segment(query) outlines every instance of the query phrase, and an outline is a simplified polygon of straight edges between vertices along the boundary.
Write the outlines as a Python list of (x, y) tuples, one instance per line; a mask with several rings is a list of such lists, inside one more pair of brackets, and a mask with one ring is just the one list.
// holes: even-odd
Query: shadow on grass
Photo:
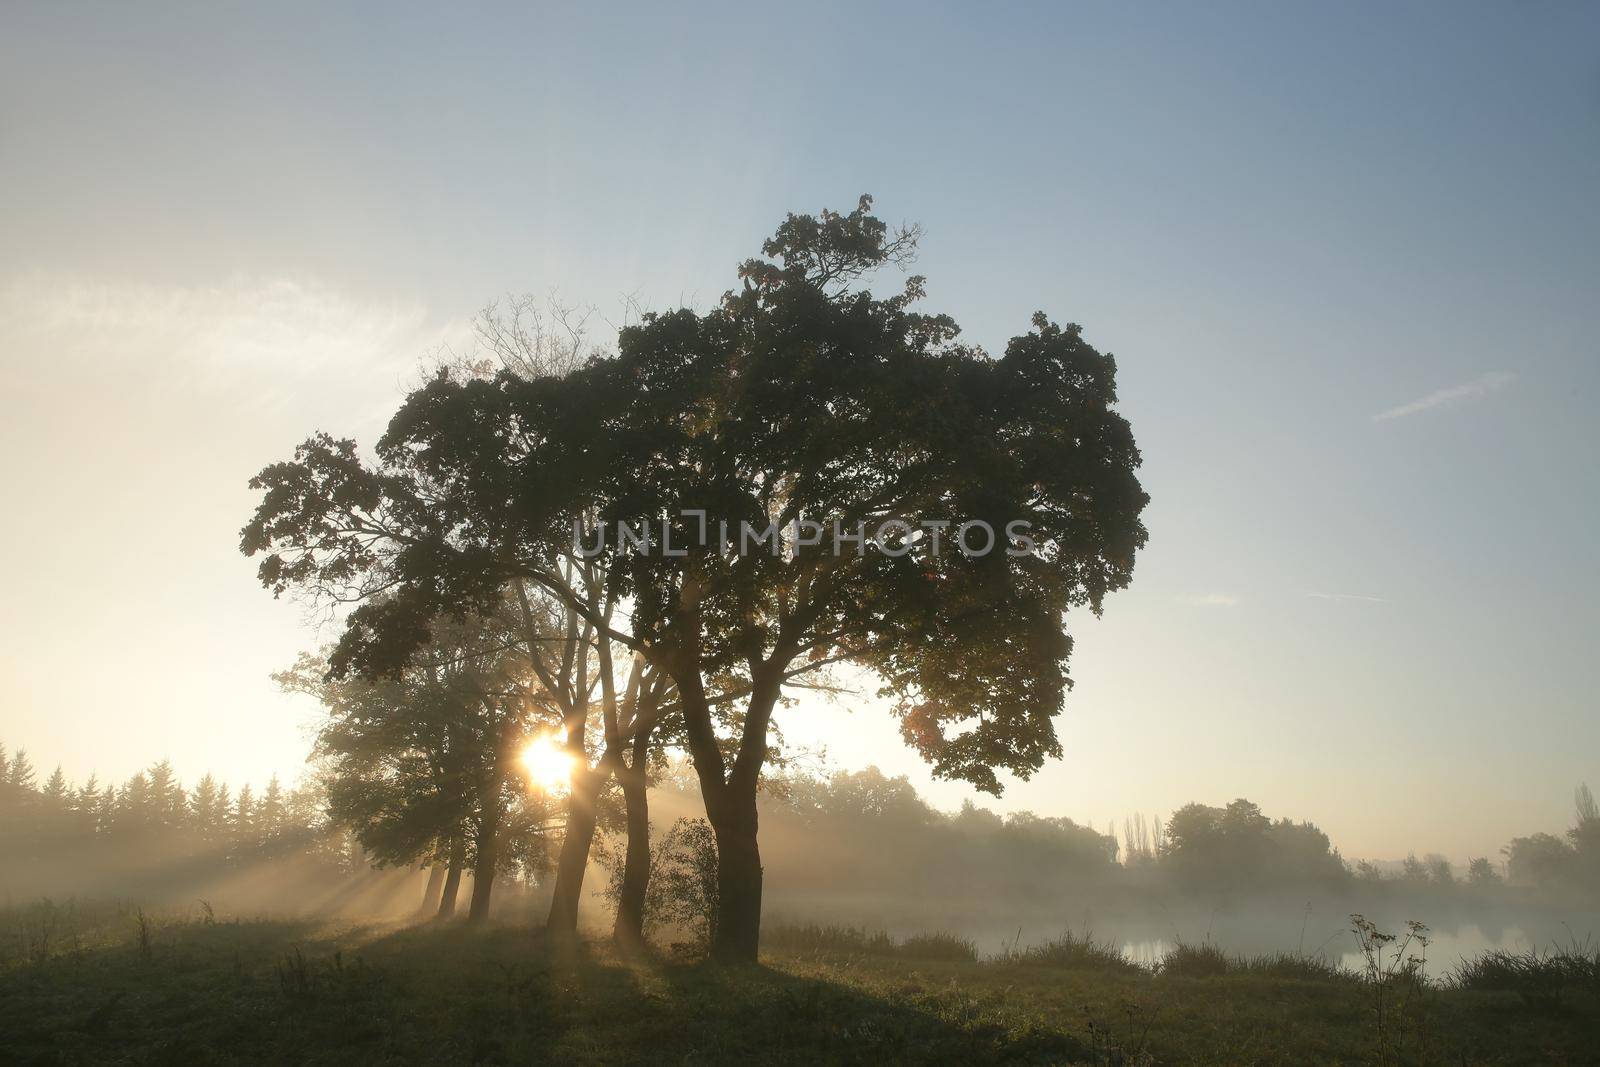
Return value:
[(404, 928), (329, 927), (302, 922), (175, 923), (156, 930), (145, 949), (135, 936), (68, 948), (46, 959), (20, 962), (0, 971), (0, 1033), (7, 1034), (2, 1060), (29, 1063), (485, 1063), (1079, 1061), (1090, 1055), (1074, 1038), (1034, 1025), (1007, 1028), (950, 993), (872, 994), (838, 982), (791, 975), (761, 966), (730, 968), (617, 955), (585, 942), (554, 943), (527, 928), (434, 923)]
[(1089, 1057), (1089, 1050), (1071, 1036), (1031, 1024), (1009, 1029), (984, 1014), (976, 1003), (951, 993), (872, 994), (839, 982), (793, 975), (758, 965), (737, 967), (697, 964), (662, 967), (659, 975), (668, 990), (664, 1023), (688, 1024), (694, 1032), (688, 1052), (695, 1058), (713, 1062), (1079, 1062)]

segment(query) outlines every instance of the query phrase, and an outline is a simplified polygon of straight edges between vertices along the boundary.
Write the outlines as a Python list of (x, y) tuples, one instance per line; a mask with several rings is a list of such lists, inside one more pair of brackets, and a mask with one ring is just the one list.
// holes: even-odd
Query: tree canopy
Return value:
[[(241, 543), (275, 593), (297, 586), (364, 602), (351, 613), (332, 660), (333, 671), (378, 676), (399, 670), (427, 642), (440, 615), (484, 608), (511, 581), (531, 583), (671, 677), (724, 866), (723, 908), (745, 908), (760, 897), (754, 802), (774, 706), (800, 677), (842, 661), (866, 671), (892, 699), (906, 739), (942, 775), (998, 794), (1003, 770), (1025, 777), (1061, 752), (1053, 724), (1069, 685), (1067, 611), (1100, 611), (1106, 594), (1127, 585), (1145, 534), (1138, 448), (1116, 405), (1115, 360), (1042, 313), (996, 357), (963, 341), (949, 316), (914, 310), (926, 287), (919, 276), (885, 299), (861, 286), (876, 269), (908, 260), (918, 233), (886, 227), (864, 196), (853, 212), (788, 217), (715, 308), (647, 314), (619, 333), (616, 353), (557, 375), (439, 376), (408, 396), (367, 464), (353, 442), (317, 435), (252, 482), (264, 498)], [(589, 528), (642, 530), (655, 522), (675, 551), (643, 549), (619, 535), (594, 551), (601, 583), (571, 581), (575, 533)], [(744, 696), (732, 739), (718, 739), (713, 679), (732, 680)], [(755, 918), (718, 924), (753, 954)], [(861, 538), (845, 551), (824, 530)], [(770, 534), (752, 550), (744, 531)]]
[(348, 591), (381, 574), (396, 596), (356, 611), (336, 653), (335, 669), (393, 670), (429, 637), (427, 621), (443, 609), (491, 597), (509, 576), (530, 576), (571, 597), (573, 590), (551, 570), (571, 542), (574, 522), (640, 523), (689, 509), (706, 511), (706, 526), (881, 521), (897, 517), (1028, 522), (1038, 549), (1030, 556), (866, 552), (831, 559), (807, 545), (727, 556), (718, 542), (678, 529), (687, 557), (609, 550), (608, 595), (632, 602), (630, 643), (693, 657), (701, 671), (748, 668), (754, 661), (841, 656), (870, 667), (899, 699), (908, 739), (944, 773), (997, 791), (996, 767), (1027, 773), (1059, 750), (1049, 726), (1067, 684), (1063, 614), (1126, 584), (1146, 533), (1138, 517), (1147, 499), (1134, 474), (1140, 459), (1127, 423), (1115, 410), (1115, 360), (1042, 315), (996, 359), (961, 342), (950, 318), (913, 311), (921, 278), (886, 300), (846, 285), (907, 252), (910, 235), (891, 236), (865, 200), (849, 215), (790, 216), (756, 259), (740, 268), (743, 285), (705, 315), (687, 309), (651, 316), (621, 332), (616, 357), (595, 359), (567, 376), (532, 379), (505, 371), (488, 381), (440, 377), (410, 396), (378, 446), (379, 467), (362, 464), (354, 443), (318, 435), (255, 481), (266, 495), (243, 540), (246, 552), (264, 552), (261, 579), (277, 591), (299, 582)]

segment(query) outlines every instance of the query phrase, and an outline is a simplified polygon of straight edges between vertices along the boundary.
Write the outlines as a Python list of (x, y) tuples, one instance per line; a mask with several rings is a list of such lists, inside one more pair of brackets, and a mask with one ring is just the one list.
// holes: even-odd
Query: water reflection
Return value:
[[(1477, 924), (1463, 924), (1451, 930), (1429, 930), (1425, 956), (1428, 973), (1439, 977), (1454, 969), (1461, 961), (1497, 949), (1520, 952), (1581, 943), (1593, 935), (1574, 931), (1570, 923), (1555, 922), (1541, 927), (1488, 923), (1488, 930)], [(1328, 960), (1352, 971), (1363, 971), (1367, 963), (1350, 929), (1335, 930), (1322, 939), (1308, 942), (1278, 923), (1267, 922), (1241, 929), (1220, 923), (1211, 933), (1210, 942), (1230, 954), (1245, 956), (1289, 953)], [(1129, 959), (1144, 966), (1154, 966), (1179, 943), (1170, 937), (1118, 937), (1122, 953)], [(1421, 958), (1424, 948), (1414, 945), (1407, 955)], [(1404, 937), (1404, 926), (1386, 931)], [(1385, 950), (1392, 955), (1393, 944)]]
[[(1118, 947), (1129, 960), (1148, 966), (1155, 964), (1180, 943), (1214, 945), (1230, 955), (1255, 956), (1286, 954), (1325, 959), (1357, 972), (1366, 968), (1348, 915), (1330, 910), (1296, 914), (1245, 912), (1229, 914), (1088, 915), (1067, 923), (1034, 916), (1005, 928), (954, 914), (920, 921), (904, 916), (897, 922), (882, 922), (882, 916), (852, 916), (844, 921), (886, 930), (896, 939), (937, 928), (971, 939), (982, 955), (989, 956), (1049, 941), (1067, 930)], [(1427, 973), (1442, 978), (1463, 960), (1496, 949), (1524, 952), (1600, 942), (1600, 913), (1575, 914), (1462, 917), (1429, 925), (1426, 953)], [(1379, 929), (1403, 939), (1406, 929), (1404, 917), (1372, 915)]]

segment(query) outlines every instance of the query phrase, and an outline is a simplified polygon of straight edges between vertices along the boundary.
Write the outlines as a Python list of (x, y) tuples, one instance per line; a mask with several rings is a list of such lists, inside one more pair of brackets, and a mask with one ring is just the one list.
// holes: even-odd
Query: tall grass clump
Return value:
[(762, 945), (769, 950), (796, 952), (827, 952), (864, 954), (933, 961), (976, 962), (978, 955), (975, 943), (954, 933), (938, 932), (914, 934), (897, 944), (886, 931), (846, 925), (806, 923), (802, 924), (768, 924), (762, 930)]
[(1236, 969), (1235, 962), (1217, 946), (1209, 942), (1194, 944), (1180, 941), (1158, 961), (1155, 968), (1158, 974), (1176, 977), (1201, 978), (1225, 975)]
[(976, 962), (978, 958), (977, 948), (973, 941), (948, 932), (934, 932), (913, 935), (906, 938), (896, 949), (896, 955), (912, 959), (960, 962)]
[(763, 925), (761, 936), (762, 945), (770, 949), (798, 952), (852, 952), (885, 955), (892, 954), (895, 945), (886, 931), (869, 931), (864, 928), (838, 924), (796, 923), (772, 923)]
[(0, 910), (0, 966), (14, 962), (40, 963), (62, 952), (78, 951), (81, 947), (79, 916), (75, 899), (69, 898), (64, 905), (58, 905), (48, 897), (39, 902), (19, 907), (9, 905)]
[(1334, 961), (1322, 956), (1283, 952), (1240, 958), (1236, 961), (1238, 968), (1245, 973), (1257, 974), (1284, 979), (1307, 981), (1337, 981), (1356, 982), (1360, 976)]
[(1254, 955), (1229, 955), (1212, 943), (1191, 944), (1179, 942), (1156, 965), (1157, 974), (1174, 977), (1201, 978), (1240, 975), (1252, 975), (1299, 981), (1356, 981), (1359, 976), (1324, 957), (1285, 952)]
[(1052, 939), (1020, 949), (1013, 945), (1007, 947), (997, 959), (1001, 962), (1062, 969), (1106, 971), (1124, 973), (1140, 972), (1144, 969), (1124, 955), (1114, 943), (1096, 941), (1090, 933), (1067, 931)]
[(1492, 950), (1463, 961), (1446, 976), (1446, 983), (1457, 988), (1474, 990), (1514, 992), (1530, 1005), (1554, 1006), (1560, 1004), (1566, 990), (1586, 990), (1600, 993), (1600, 949), (1586, 941), (1563, 948), (1535, 949), (1520, 952), (1500, 949)]

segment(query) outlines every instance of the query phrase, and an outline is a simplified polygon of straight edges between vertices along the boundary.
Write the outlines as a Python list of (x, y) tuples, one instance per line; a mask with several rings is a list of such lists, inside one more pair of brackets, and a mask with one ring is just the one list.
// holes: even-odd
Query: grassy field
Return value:
[(1380, 986), (1291, 959), (1237, 961), (1203, 948), (1157, 972), (1136, 968), (1076, 937), (998, 960), (977, 961), (965, 942), (937, 936), (901, 944), (847, 930), (777, 929), (761, 966), (729, 969), (674, 958), (622, 959), (602, 943), (555, 946), (524, 926), (334, 926), (295, 921), (144, 914), (131, 907), (82, 908), (36, 905), (3, 912), (0, 935), (0, 1061), (11, 1063), (715, 1063), (730, 1062), (1303, 1063), (1600, 1063), (1600, 995), (1590, 973), (1527, 988), (1490, 976), (1487, 990), (1396, 982)]

